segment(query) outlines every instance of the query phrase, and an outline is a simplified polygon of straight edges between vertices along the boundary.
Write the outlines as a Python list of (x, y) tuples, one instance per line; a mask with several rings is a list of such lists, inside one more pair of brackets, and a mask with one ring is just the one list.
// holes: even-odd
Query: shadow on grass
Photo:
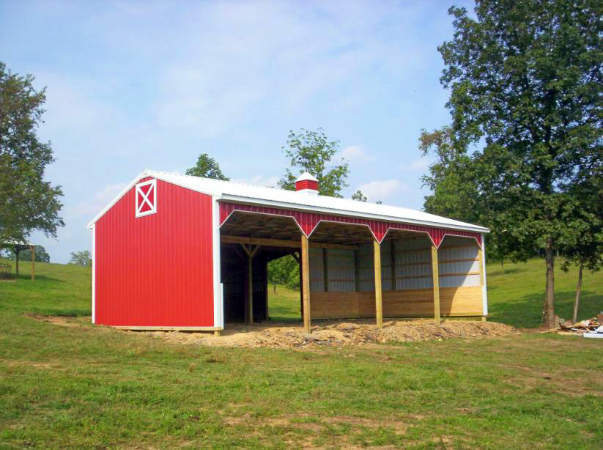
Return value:
[[(494, 321), (511, 325), (518, 328), (534, 328), (540, 326), (542, 317), (542, 310), (544, 298), (544, 293), (526, 295), (518, 299), (506, 299), (490, 305), (489, 310), (489, 318)], [(578, 318), (579, 320), (592, 317), (599, 313), (603, 308), (603, 298), (600, 293), (594, 291), (586, 290), (582, 292)], [(575, 291), (557, 291), (555, 294), (555, 312), (558, 316), (567, 320), (571, 320), (575, 295)]]
[(70, 317), (75, 318), (77, 317), (90, 316), (92, 312), (88, 309), (64, 309), (40, 308), (33, 308), (29, 311), (24, 313), (25, 316), (29, 316), (34, 315), (50, 317)]
[[(48, 275), (37, 275), (36, 273), (35, 277), (34, 282), (39, 281), (45, 281), (61, 283), (65, 283), (67, 281), (60, 279), (56, 278), (47, 276)], [(31, 279), (31, 275), (29, 274), (20, 274), (17, 276), (13, 275), (13, 277), (9, 280), (16, 281), (16, 280), (23, 281), (32, 281)]]
[(500, 268), (496, 269), (490, 269), (487, 273), (488, 278), (494, 277), (505, 276), (512, 274), (520, 273), (525, 271), (525, 269), (516, 267), (517, 268), (512, 268), (501, 270)]

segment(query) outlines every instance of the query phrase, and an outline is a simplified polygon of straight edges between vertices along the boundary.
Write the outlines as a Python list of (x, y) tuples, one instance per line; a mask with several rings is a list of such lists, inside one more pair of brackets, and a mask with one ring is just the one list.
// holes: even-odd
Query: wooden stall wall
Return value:
[[(312, 318), (367, 318), (375, 316), (375, 304), (372, 253), (372, 247), (366, 246), (355, 250), (311, 249), (310, 257)], [(427, 237), (417, 236), (416, 238), (392, 239), (383, 242), (381, 250), (384, 317), (412, 317), (431, 316), (433, 312), (433, 287), (431, 267), (431, 242)], [(474, 239), (446, 237), (439, 250), (439, 270), (441, 315), (446, 316), (482, 316), (482, 295), (478, 249)]]

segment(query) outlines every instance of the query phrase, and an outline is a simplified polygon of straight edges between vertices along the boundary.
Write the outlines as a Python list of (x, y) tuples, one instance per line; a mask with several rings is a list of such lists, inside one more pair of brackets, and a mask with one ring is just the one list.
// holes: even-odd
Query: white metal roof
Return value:
[(180, 173), (146, 170), (137, 177), (108, 205), (87, 225), (91, 227), (127, 192), (141, 179), (147, 177), (152, 177), (195, 191), (211, 195), (218, 199), (242, 203), (285, 208), (298, 210), (395, 222), (430, 226), (483, 233), (490, 232), (487, 228), (411, 209), (348, 199), (338, 198), (307, 193), (260, 186), (237, 182), (217, 180), (179, 174)]

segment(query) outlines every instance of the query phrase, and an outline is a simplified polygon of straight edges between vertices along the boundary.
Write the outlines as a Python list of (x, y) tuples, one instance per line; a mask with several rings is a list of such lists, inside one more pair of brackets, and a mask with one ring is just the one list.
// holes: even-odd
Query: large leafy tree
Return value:
[(217, 161), (206, 153), (202, 153), (198, 158), (195, 166), (190, 168), (185, 171), (186, 175), (189, 175), (228, 181), (229, 179), (222, 172)]
[(475, 162), (477, 160), (455, 141), (453, 131), (450, 127), (446, 126), (431, 132), (422, 131), (419, 141), (419, 148), (424, 156), (429, 154), (435, 159), (434, 163), (430, 165), (428, 174), (422, 177), (423, 184), (431, 190), (431, 194), (425, 197), (424, 207), (427, 212), (452, 218), (463, 221), (482, 224), (491, 228), (491, 232), (488, 236), (487, 254), (489, 258), (496, 260), (502, 264), (505, 258), (517, 261), (534, 255), (534, 250), (523, 246), (516, 246), (506, 226), (499, 226), (497, 219), (497, 211), (489, 206), (488, 200), (485, 196), (480, 195), (477, 170)]
[(319, 128), (315, 131), (303, 129), (296, 131), (290, 130), (286, 144), (283, 148), (286, 155), (290, 160), (291, 168), (286, 169), (286, 173), (279, 183), (282, 188), (294, 191), (296, 178), (304, 172), (308, 172), (318, 179), (320, 194), (337, 197), (342, 197), (341, 191), (347, 186), (348, 164), (342, 160), (336, 162), (335, 158), (340, 146), (338, 141), (329, 140), (323, 129)]
[(450, 12), (454, 17), (454, 37), (439, 48), (446, 65), (441, 80), (451, 93), (448, 105), (452, 115), (451, 140), (461, 158), (470, 158), (479, 203), (490, 220), (486, 225), (506, 232), (506, 245), (524, 253), (543, 250), (546, 262), (546, 280), (543, 319), (545, 325), (554, 327), (554, 275), (555, 253), (576, 238), (568, 223), (581, 207), (572, 190), (584, 173), (601, 167), (601, 88), (602, 84), (601, 3), (595, 0), (481, 0), (476, 2), (475, 15), (471, 17), (464, 8), (451, 7)]
[(50, 143), (41, 142), (36, 133), (39, 126), (42, 122), (43, 106), (45, 99), (45, 89), (37, 91), (33, 86), (33, 75), (22, 76), (12, 73), (0, 61), (0, 242), (23, 242), (33, 230), (40, 230), (51, 236), (56, 236), (57, 228), (64, 225), (59, 213), (62, 206), (60, 199), (62, 195), (61, 188), (44, 180), (44, 173), (47, 165), (53, 162), (53, 153)]

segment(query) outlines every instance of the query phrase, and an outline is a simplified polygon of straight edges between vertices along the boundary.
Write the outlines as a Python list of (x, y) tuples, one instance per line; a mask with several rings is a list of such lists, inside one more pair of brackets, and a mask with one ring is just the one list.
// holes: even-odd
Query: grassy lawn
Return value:
[[(397, 345), (303, 351), (265, 349), (217, 348), (170, 344), (145, 334), (130, 333), (89, 325), (83, 316), (81, 326), (65, 327), (37, 320), (30, 315), (89, 315), (89, 270), (71, 266), (38, 264), (35, 284), (24, 277), (14, 282), (0, 282), (0, 447), (199, 447), (401, 446), (423, 448), (600, 448), (603, 382), (602, 342), (573, 337), (526, 333), (510, 337), (472, 340), (459, 339)], [(496, 265), (488, 270), (491, 319), (523, 327), (538, 325), (543, 287), (543, 262), (533, 261), (526, 265), (506, 265), (504, 275)], [(279, 287), (270, 304), (273, 318), (299, 318), (299, 299), (295, 293)], [(585, 274), (583, 317), (603, 309), (601, 274)], [(576, 273), (558, 274), (558, 308), (562, 316), (569, 317)]]

